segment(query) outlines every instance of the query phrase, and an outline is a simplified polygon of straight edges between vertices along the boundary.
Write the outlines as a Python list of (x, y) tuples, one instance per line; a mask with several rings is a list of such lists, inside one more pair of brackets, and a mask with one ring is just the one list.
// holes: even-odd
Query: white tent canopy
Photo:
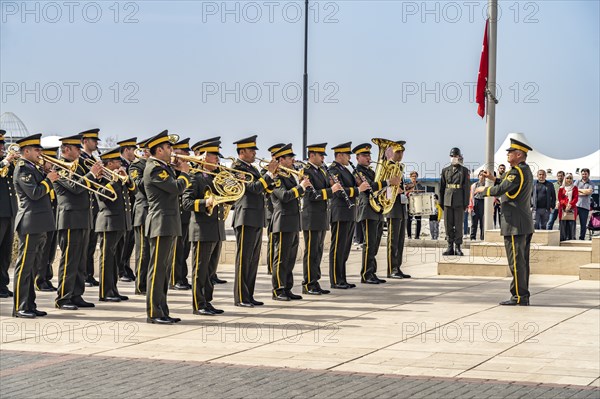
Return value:
[[(557, 171), (563, 171), (566, 173), (573, 173), (576, 180), (579, 176), (580, 169), (587, 168), (590, 170), (590, 179), (597, 182), (600, 178), (600, 149), (586, 156), (580, 158), (563, 160), (564, 159), (556, 159), (543, 154), (536, 150), (536, 146), (529, 141), (523, 133), (509, 133), (502, 144), (495, 153), (494, 157), (495, 169), (500, 164), (505, 164), (508, 169), (506, 150), (510, 145), (510, 138), (518, 140), (531, 146), (534, 150), (528, 153), (527, 162), (532, 169), (534, 176), (539, 169), (550, 170), (547, 178), (550, 180), (555, 180)], [(475, 170), (475, 177), (483, 167), (483, 165)]]

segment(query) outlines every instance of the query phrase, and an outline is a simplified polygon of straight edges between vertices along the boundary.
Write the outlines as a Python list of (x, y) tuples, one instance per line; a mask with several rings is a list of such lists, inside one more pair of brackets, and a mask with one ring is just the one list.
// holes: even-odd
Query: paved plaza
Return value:
[[(303, 301), (277, 302), (270, 299), (270, 279), (263, 264), (259, 272), (256, 298), (265, 302), (265, 306), (249, 309), (233, 307), (233, 265), (220, 265), (219, 276), (230, 282), (216, 287), (215, 307), (226, 310), (222, 316), (196, 316), (191, 313), (191, 291), (169, 291), (170, 315), (184, 320), (170, 327), (145, 323), (145, 298), (133, 294), (133, 283), (119, 283), (121, 293), (132, 299), (119, 303), (97, 303), (97, 288), (86, 289), (86, 298), (96, 303), (96, 308), (68, 312), (52, 308), (54, 293), (38, 293), (38, 307), (50, 315), (32, 320), (10, 318), (12, 301), (2, 300), (0, 311), (2, 350), (0, 357), (1, 397), (162, 397), (188, 397), (205, 393), (210, 397), (322, 397), (600, 397), (600, 281), (581, 281), (575, 276), (531, 275), (531, 307), (500, 307), (497, 302), (508, 298), (509, 278), (437, 276), (437, 265), (442, 248), (408, 248), (404, 269), (413, 279), (389, 281), (379, 286), (359, 284), (360, 251), (353, 250), (349, 263), (349, 281), (359, 285), (352, 290), (334, 290), (331, 295), (305, 296)], [(378, 257), (380, 270), (385, 268), (383, 246)], [(301, 263), (296, 264), (296, 285), (301, 282)], [(323, 288), (328, 286), (328, 277), (323, 278)]]

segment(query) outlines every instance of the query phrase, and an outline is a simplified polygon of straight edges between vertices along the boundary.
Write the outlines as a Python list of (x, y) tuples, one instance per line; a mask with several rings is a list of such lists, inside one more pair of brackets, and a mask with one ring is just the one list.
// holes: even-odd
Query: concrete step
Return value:
[(511, 276), (506, 258), (499, 258), (492, 262), (489, 258), (482, 257), (464, 256), (462, 257), (447, 257), (438, 262), (438, 275), (445, 275), (472, 276), (499, 277), (507, 277)]
[(596, 237), (592, 237), (592, 258), (591, 262), (596, 263), (600, 263), (600, 236), (594, 236)]
[(560, 242), (560, 246), (563, 247), (576, 247), (591, 248), (592, 246), (592, 241), (582, 240), (567, 240), (569, 241), (564, 241)]
[[(545, 245), (558, 246), (560, 243), (560, 232), (557, 230), (535, 230), (532, 239), (532, 243), (541, 245)], [(500, 229), (494, 229), (492, 230), (487, 230), (485, 234), (485, 238), (486, 242), (504, 243), (504, 238), (500, 234)]]
[(584, 265), (580, 266), (580, 270), (579, 277), (580, 275), (580, 280), (591, 280), (600, 281), (600, 263), (592, 263)]

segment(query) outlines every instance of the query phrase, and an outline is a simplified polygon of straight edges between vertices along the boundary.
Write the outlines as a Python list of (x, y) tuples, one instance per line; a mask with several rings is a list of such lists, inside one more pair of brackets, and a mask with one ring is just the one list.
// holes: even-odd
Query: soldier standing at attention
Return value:
[[(280, 170), (277, 174), (272, 195), (273, 207), (272, 225), (274, 250), (272, 275), (273, 299), (282, 301), (301, 300), (302, 296), (292, 293), (293, 281), (293, 271), (298, 250), (300, 225), (300, 198), (304, 195), (306, 188), (312, 185), (306, 176), (298, 184), (295, 175)], [(288, 169), (293, 169), (295, 155), (291, 144), (287, 144), (272, 155), (281, 166)]]
[(494, 178), (493, 172), (484, 172), (486, 178), (493, 180), (498, 184), (488, 187), (478, 187), (475, 191), (487, 197), (501, 196), (502, 219), (501, 228), (501, 233), (504, 238), (505, 247), (513, 279), (510, 286), (511, 298), (506, 301), (500, 302), (500, 305), (511, 306), (528, 306), (530, 294), (528, 289), (530, 269), (529, 261), (530, 255), (530, 245), (534, 229), (531, 213), (531, 201), (533, 182), (533, 176), (530, 168), (526, 161), (528, 152), (533, 151), (531, 147), (515, 139), (511, 139), (511, 144), (507, 151), (508, 163), (512, 166), (502, 180)]
[[(81, 153), (80, 161), (86, 173), (89, 173), (89, 167), (84, 164), (85, 159), (90, 159), (95, 162), (99, 160), (94, 156), (94, 152), (98, 150), (99, 134), (100, 129), (95, 128), (80, 133), (83, 150)], [(94, 261), (97, 244), (97, 235), (92, 228), (88, 242), (87, 255), (86, 278), (85, 285), (88, 287), (99, 286), (99, 282), (94, 277)], [(95, 226), (95, 222), (98, 212), (98, 205), (95, 195), (89, 193), (92, 212), (92, 226)]]
[(136, 188), (132, 180), (127, 176), (125, 169), (121, 167), (120, 150), (118, 147), (104, 153), (100, 157), (106, 169), (127, 178), (125, 183), (118, 179), (113, 178), (105, 172), (99, 182), (104, 186), (105, 194), (115, 193), (117, 198), (113, 201), (96, 194), (99, 211), (95, 225), (95, 231), (98, 235), (101, 253), (100, 262), (100, 276), (99, 301), (117, 302), (130, 299), (126, 296), (120, 295), (117, 288), (118, 272), (117, 264), (122, 254), (117, 251), (119, 243), (127, 231), (131, 231), (131, 208), (129, 202), (129, 192), (134, 192)]
[[(123, 282), (130, 282), (135, 280), (135, 275), (130, 265), (130, 259), (135, 245), (134, 232), (133, 230), (127, 230), (119, 243), (117, 249), (117, 254), (121, 254), (117, 256), (118, 266), (118, 270), (119, 280)], [(122, 166), (127, 174), (128, 175), (131, 164), (136, 160), (135, 153), (137, 137), (131, 138), (117, 142), (120, 148), (121, 155), (120, 157)], [(133, 191), (129, 191), (128, 196), (125, 201), (131, 210), (135, 202), (136, 192), (134, 189)], [(131, 219), (133, 216), (133, 211), (130, 215)]]
[(332, 185), (324, 165), (324, 160), (327, 143), (307, 145), (309, 159), (304, 173), (310, 180), (314, 189), (306, 192), (303, 198), (303, 205), (301, 215), (301, 219), (304, 241), (303, 274), (303, 294), (315, 295), (330, 294), (329, 290), (322, 289), (319, 283), (321, 276), (321, 264), (324, 248), (324, 241), (326, 232), (329, 228), (328, 221), (328, 203), (335, 193), (343, 189), (340, 183), (336, 183)]
[(18, 205), (13, 183), (13, 177), (15, 166), (15, 161), (21, 156), (17, 153), (6, 153), (5, 142), (5, 131), (0, 129), (0, 298), (8, 298), (13, 296), (13, 292), (9, 290), (8, 286), (10, 281), (8, 270), (12, 260), (12, 249), (14, 237), (14, 220), (17, 213)]
[[(55, 305), (58, 309), (69, 310), (76, 310), (81, 307), (94, 307), (94, 304), (86, 301), (82, 298), (85, 288), (88, 243), (91, 231), (94, 227), (92, 223), (92, 212), (90, 206), (90, 192), (80, 184), (90, 187), (90, 181), (95, 181), (101, 174), (102, 165), (101, 161), (97, 161), (86, 174), (83, 166), (79, 163), (75, 172), (82, 177), (71, 176), (70, 178), (62, 177), (53, 183), (57, 198), (57, 227), (58, 244), (61, 250), (58, 273), (58, 287)], [(74, 162), (80, 160), (81, 144), (80, 134), (60, 139), (61, 143), (61, 159), (66, 162)]]
[(220, 256), (222, 243), (226, 238), (224, 224), (224, 208), (223, 204), (214, 205), (213, 201), (214, 197), (205, 198), (205, 194), (209, 189), (212, 193), (216, 193), (213, 181), (218, 170), (220, 141), (215, 141), (193, 146), (193, 150), (199, 155), (203, 154), (207, 163), (203, 168), (207, 173), (200, 171), (191, 175), (191, 186), (185, 190), (182, 201), (185, 209), (193, 212), (189, 228), (189, 238), (192, 243), (193, 264), (192, 283), (192, 297), (193, 313), (197, 315), (211, 315), (222, 314), (223, 310), (214, 308), (212, 304), (214, 287), (211, 277), (215, 275)]
[(43, 311), (39, 311), (35, 302), (36, 296), (34, 288), (34, 266), (42, 261), (42, 249), (46, 241), (47, 232), (55, 230), (55, 222), (50, 199), (50, 192), (52, 188), (52, 183), (60, 177), (53, 170), (45, 176), (39, 163), (41, 151), (41, 133), (20, 139), (16, 143), (20, 145), (21, 158), (17, 163), (14, 173), (14, 185), (19, 201), (19, 205), (15, 221), (15, 229), (19, 237), (18, 256), (15, 267), (14, 284), (14, 302), (13, 317), (33, 318), (48, 315)]
[[(238, 159), (233, 163), (232, 168), (253, 175), (253, 181), (247, 182), (244, 196), (235, 203), (233, 225), (236, 237), (237, 250), (235, 265), (234, 302), (235, 306), (249, 307), (260, 306), (265, 303), (254, 299), (254, 291), (262, 241), (262, 233), (265, 221), (265, 192), (272, 189), (274, 174), (277, 168), (277, 162), (273, 160), (267, 165), (267, 172), (262, 176), (256, 167), (251, 164), (256, 160), (256, 135), (232, 143), (237, 146)], [(248, 175), (239, 173), (238, 178), (244, 178)]]
[(448, 246), (442, 255), (453, 255), (464, 256), (461, 247), (463, 236), (463, 222), (465, 209), (468, 207), (470, 195), (470, 185), (469, 170), (461, 164), (460, 159), (462, 156), (460, 149), (455, 147), (450, 150), (451, 165), (444, 168), (441, 173), (440, 190), (440, 197), (444, 210), (444, 217)]
[[(407, 205), (408, 199), (405, 193), (404, 181), (401, 181), (397, 197), (392, 209), (387, 215), (388, 228), (387, 249), (387, 261), (388, 265), (387, 276), (389, 278), (398, 279), (411, 278), (411, 276), (402, 272), (401, 270), (406, 232), (406, 227), (408, 219)], [(392, 162), (400, 164), (401, 170), (404, 170), (404, 165), (401, 163), (405, 149), (405, 141), (397, 141), (392, 157), (388, 162)]]
[(144, 187), (143, 176), (147, 161), (147, 159), (150, 155), (146, 145), (147, 141), (138, 142), (139, 152), (140, 154), (135, 161), (131, 163), (129, 171), (130, 178), (136, 185), (135, 201), (133, 207), (133, 226), (135, 246), (135, 271), (136, 275), (135, 294), (140, 295), (146, 295), (146, 289), (149, 258), (149, 242), (145, 232), (145, 227), (148, 210), (148, 203)]
[(169, 309), (167, 303), (168, 273), (173, 263), (175, 241), (177, 237), (181, 236), (181, 224), (178, 198), (190, 184), (189, 171), (189, 164), (185, 162), (175, 162), (174, 167), (182, 173), (177, 178), (174, 171), (170, 165), (172, 149), (167, 130), (147, 140), (147, 145), (151, 154), (144, 171), (143, 182), (148, 201), (148, 215), (146, 219), (146, 235), (150, 243), (150, 258), (147, 282), (147, 323), (172, 324), (182, 320), (169, 317)]
[(357, 187), (355, 178), (347, 168), (350, 162), (351, 148), (351, 142), (346, 142), (333, 147), (335, 159), (328, 168), (328, 173), (335, 182), (339, 182), (343, 189), (333, 195), (330, 211), (331, 243), (329, 257), (329, 271), (331, 288), (340, 289), (355, 288), (356, 284), (348, 284), (346, 276), (346, 264), (350, 251), (356, 215), (355, 207), (356, 199), (359, 193), (370, 188), (366, 182)]

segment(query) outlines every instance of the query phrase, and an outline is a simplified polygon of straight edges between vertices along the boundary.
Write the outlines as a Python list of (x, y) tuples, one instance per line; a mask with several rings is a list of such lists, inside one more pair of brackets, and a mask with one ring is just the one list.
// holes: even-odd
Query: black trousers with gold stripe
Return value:
[(147, 281), (146, 302), (147, 316), (151, 318), (164, 317), (169, 317), (169, 312), (167, 301), (167, 294), (169, 282), (169, 277), (168, 273), (172, 266), (176, 236), (158, 236), (149, 238), (150, 248), (150, 257)]
[(120, 296), (117, 287), (118, 270), (117, 263), (120, 255), (117, 251), (118, 243), (126, 232), (121, 230), (122, 231), (99, 232), (97, 234), (99, 238), (99, 244), (101, 252), (99, 267), (100, 286), (99, 287), (99, 297), (101, 300), (107, 297), (115, 297)]
[(321, 277), (321, 270), (320, 266), (322, 259), (324, 247), (324, 242), (326, 231), (314, 230), (305, 230), (303, 233), (304, 242), (305, 246), (303, 260), (303, 288), (307, 290), (320, 288), (319, 281)]
[(377, 255), (383, 232), (383, 221), (367, 219), (360, 222), (364, 235), (365, 243), (362, 252), (361, 282), (376, 277), (377, 267), (376, 255)]
[(95, 225), (97, 216), (97, 211), (93, 209), (92, 216), (92, 222), (91, 220), (92, 229), (90, 232), (86, 254), (87, 254), (86, 264), (86, 271), (87, 277), (94, 277), (94, 269), (95, 253), (97, 246), (98, 239), (98, 235), (93, 229)]
[(0, 288), (7, 288), (10, 281), (9, 273), (8, 272), (12, 259), (12, 251), (14, 236), (14, 218), (10, 217), (0, 217)]
[(274, 249), (272, 283), (274, 296), (290, 291), (293, 287), (293, 271), (297, 255), (299, 243), (299, 232), (280, 232), (278, 233), (273, 233), (273, 243)]
[(90, 232), (88, 229), (64, 229), (57, 232), (58, 244), (61, 249), (61, 258), (59, 262), (58, 277), (57, 298), (55, 302), (58, 307), (81, 297), (85, 289), (87, 250)]
[(268, 237), (267, 248), (268, 253), (267, 256), (267, 273), (272, 276), (273, 264), (273, 257), (274, 253), (273, 242), (272, 240), (273, 236), (271, 224), (271, 219), (267, 219), (267, 239)]
[(332, 241), (329, 256), (329, 272), (331, 285), (347, 283), (346, 274), (346, 263), (350, 253), (355, 222), (351, 221), (339, 221), (331, 223), (331, 235)]
[(34, 288), (34, 265), (39, 264), (43, 257), (42, 249), (46, 241), (47, 232), (34, 234), (19, 234), (18, 255), (15, 267), (14, 282), (14, 299), (13, 316), (19, 311), (34, 311), (37, 307), (35, 302), (36, 296)]
[(390, 218), (386, 220), (388, 224), (387, 243), (387, 275), (389, 278), (392, 274), (401, 272), (401, 267), (403, 260), (405, 238), (406, 236), (406, 228), (407, 220), (398, 218)]
[(219, 261), (222, 243), (220, 242), (196, 242), (192, 243), (193, 255), (192, 291), (193, 307), (194, 311), (205, 308), (207, 303), (210, 303), (213, 299), (214, 287), (210, 277), (215, 274)]
[(237, 248), (235, 267), (234, 290), (234, 303), (246, 302), (247, 303), (254, 299), (254, 292), (257, 273), (260, 256), (262, 237), (262, 227), (253, 227), (244, 225), (235, 228)]
[(134, 231), (135, 245), (135, 268), (136, 278), (135, 293), (140, 295), (146, 293), (148, 269), (150, 255), (149, 248), (149, 241), (144, 233), (144, 225), (133, 227)]
[(117, 254), (121, 254), (118, 257), (118, 277), (129, 276), (134, 276), (134, 274), (130, 264), (130, 260), (135, 246), (135, 239), (133, 230), (125, 231), (123, 238), (119, 242), (117, 248)]
[(53, 275), (52, 265), (55, 259), (57, 246), (58, 235), (58, 231), (52, 231), (47, 233), (47, 238), (43, 250), (42, 262), (36, 265), (36, 268), (34, 284), (37, 290), (42, 284), (51, 282)]
[(174, 285), (178, 283), (183, 284), (188, 284), (187, 276), (188, 274), (188, 269), (187, 260), (190, 254), (191, 244), (188, 239), (189, 235), (189, 224), (182, 224), (182, 236), (178, 237), (175, 249), (173, 269), (171, 271), (171, 285)]
[(510, 287), (510, 291), (513, 299), (519, 302), (524, 299), (528, 300), (530, 295), (528, 288), (529, 284), (530, 267), (529, 263), (530, 251), (530, 245), (533, 234), (521, 235), (505, 236), (504, 241), (510, 270), (513, 277)]

